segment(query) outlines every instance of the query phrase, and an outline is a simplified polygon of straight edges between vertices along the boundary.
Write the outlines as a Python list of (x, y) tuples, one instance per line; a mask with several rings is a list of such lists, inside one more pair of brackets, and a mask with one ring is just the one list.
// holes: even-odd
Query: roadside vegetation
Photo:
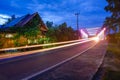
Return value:
[(102, 80), (120, 80), (120, 0), (105, 0), (109, 3), (108, 4), (105, 8), (105, 10), (111, 14), (110, 16), (106, 17), (104, 24), (104, 27), (108, 28), (107, 29), (107, 30), (108, 36), (107, 34), (108, 46), (107, 51), (103, 64), (103, 69), (105, 69), (105, 73), (102, 78)]
[[(59, 25), (53, 25), (53, 22), (47, 21), (46, 24), (47, 28), (48, 26), (48, 31), (43, 33), (39, 28), (38, 25), (39, 22), (35, 19), (31, 22), (33, 22), (32, 24), (27, 26), (21, 27), (11, 27), (10, 29), (13, 33), (12, 32), (13, 37), (9, 38), (4, 37), (6, 33), (5, 33), (1, 35), (0, 33), (0, 48), (7, 48), (16, 47), (33, 45), (44, 44), (57, 42), (68, 41), (77, 39), (76, 32), (72, 27), (66, 25), (68, 24), (65, 22)], [(8, 21), (9, 23), (9, 18)]]
[(112, 35), (111, 34), (112, 37), (111, 37), (112, 39), (109, 40), (107, 51), (104, 61), (103, 66), (103, 70), (104, 68), (105, 72), (103, 76), (103, 79), (101, 80), (119, 80), (120, 78), (120, 45), (116, 42), (114, 38), (112, 38), (114, 36)]
[(47, 21), (46, 24), (48, 28), (48, 31), (46, 33), (46, 37), (51, 39), (52, 42), (57, 42), (66, 41), (73, 40), (77, 39), (77, 34), (75, 30), (70, 26), (68, 26), (66, 22), (63, 23), (59, 25), (53, 25), (53, 22), (51, 22)]
[[(59, 25), (53, 25), (53, 22), (47, 21), (46, 24), (47, 28), (48, 26), (48, 31), (44, 33), (42, 33), (39, 29), (36, 24), (22, 27), (11, 27), (10, 30), (14, 32), (15, 30), (16, 32), (13, 37), (9, 38), (2, 37), (5, 35), (0, 35), (0, 48), (8, 48), (15, 47), (26, 46), (35, 45), (44, 44), (57, 42), (68, 41), (77, 39), (76, 31), (71, 27), (66, 25), (68, 24), (66, 23), (65, 22)], [(5, 54), (3, 53), (12, 53), (21, 52), (35, 50), (46, 48), (54, 47), (56, 46), (60, 46), (58, 45), (50, 45), (48, 46), (42, 46), (34, 48), (33, 47), (28, 49), (23, 49), (25, 48), (18, 50), (20, 49), (16, 50), (9, 50), (1, 52), (1, 53)], [(8, 41), (9, 41), (9, 44), (5, 43)], [(33, 22), (35, 22), (34, 20)], [(63, 45), (62, 43), (61, 45)], [(4, 45), (5, 44), (7, 45)]]

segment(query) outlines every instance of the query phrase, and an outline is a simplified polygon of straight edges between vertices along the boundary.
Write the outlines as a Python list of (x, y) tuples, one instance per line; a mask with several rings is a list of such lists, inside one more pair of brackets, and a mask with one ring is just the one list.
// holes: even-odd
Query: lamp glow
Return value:
[(93, 39), (94, 41), (99, 42), (99, 37), (94, 37)]

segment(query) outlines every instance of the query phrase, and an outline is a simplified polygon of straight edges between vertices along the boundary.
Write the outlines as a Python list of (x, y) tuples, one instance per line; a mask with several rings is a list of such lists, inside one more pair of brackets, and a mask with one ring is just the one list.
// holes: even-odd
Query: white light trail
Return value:
[(51, 66), (47, 68), (32, 74), (22, 79), (23, 80), (28, 80), (36, 76), (44, 73), (50, 70), (63, 64), (79, 56), (83, 53), (94, 47), (96, 44), (93, 45), (79, 53), (75, 55), (64, 60), (58, 63)]
[(86, 38), (88, 38), (88, 34), (86, 33), (81, 29), (81, 35), (83, 39)]
[(96, 36), (96, 37), (91, 38), (96, 42), (99, 42), (99, 37)]
[(81, 41), (86, 39), (80, 39), (78, 40), (67, 41), (54, 43), (45, 44), (35, 45), (29, 46), (25, 46), (12, 48), (8, 48), (0, 49), (0, 51), (13, 50), (19, 49), (28, 48), (36, 47), (45, 46), (56, 45), (69, 43)]
[(107, 29), (104, 28), (103, 29), (97, 36), (99, 36), (103, 34), (105, 33), (103, 32)]
[(104, 29), (100, 31), (102, 32), (98, 33), (98, 35), (96, 35), (96, 37), (91, 38), (97, 42), (104, 39), (105, 36), (104, 32), (105, 33), (106, 28), (102, 28)]
[[(40, 52), (44, 52), (44, 54), (46, 50), (47, 51), (58, 49), (67, 47), (75, 45), (80, 44), (91, 41), (94, 39), (90, 38), (88, 39), (85, 40), (85, 39), (82, 41), (74, 43), (63, 45), (55, 47), (43, 49), (31, 51), (23, 52), (17, 52), (20, 54), (11, 54), (0, 56), (0, 59), (9, 58), (13, 58), (13, 57), (27, 55), (32, 54)], [(1, 64), (2, 64), (4, 63), (0, 63)], [(18, 60), (19, 60), (19, 59), (18, 58)]]

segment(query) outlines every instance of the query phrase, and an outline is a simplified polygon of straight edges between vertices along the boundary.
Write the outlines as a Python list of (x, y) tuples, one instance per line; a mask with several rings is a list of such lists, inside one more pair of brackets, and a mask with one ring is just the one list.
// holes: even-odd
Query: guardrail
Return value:
[(59, 42), (46, 44), (35, 45), (29, 46), (25, 46), (12, 48), (8, 48), (0, 49), (0, 53), (9, 53), (7, 52), (11, 53), (18, 52), (20, 51), (21, 52), (33, 50), (41, 49), (42, 47), (56, 45), (60, 45), (74, 43), (80, 41), (86, 40), (84, 39), (78, 39), (80, 40), (75, 40), (69, 41)]

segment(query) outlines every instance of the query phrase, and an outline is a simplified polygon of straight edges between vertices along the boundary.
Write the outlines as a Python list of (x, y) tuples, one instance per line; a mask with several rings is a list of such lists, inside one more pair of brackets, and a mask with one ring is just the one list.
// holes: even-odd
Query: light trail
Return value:
[[(64, 60), (58, 63), (47, 68), (37, 72), (38, 73), (35, 73), (22, 79), (23, 80), (28, 80), (33, 78), (37, 76), (38, 75), (42, 74), (46, 72), (59, 66), (69, 61), (70, 61), (79, 56), (83, 53), (94, 47), (97, 43), (93, 45), (81, 52), (75, 55)], [(92, 40), (91, 38), (90, 40)], [(89, 41), (89, 40), (88, 39), (88, 41)], [(78, 43), (79, 43), (79, 42), (78, 41)], [(83, 43), (84, 43), (84, 42), (83, 41)]]
[[(30, 48), (34, 47), (32, 48), (36, 47), (45, 46), (56, 45), (69, 43), (81, 41), (86, 39), (80, 39), (78, 40), (67, 41), (54, 43), (45, 44), (35, 45), (29, 46), (25, 46), (12, 48), (8, 48), (0, 49), (0, 51), (14, 50), (26, 48)], [(88, 38), (88, 36), (81, 28), (81, 33), (83, 38)], [(105, 29), (104, 27), (103, 29), (97, 36), (99, 37), (103, 32), (104, 34)]]
[(88, 36), (81, 28), (81, 34), (82, 38), (88, 38)]
[(1, 51), (14, 50), (26, 48), (32, 48), (36, 47), (45, 46), (56, 45), (69, 43), (81, 41), (86, 39), (80, 39), (78, 40), (67, 41), (54, 43), (44, 44), (36, 45), (28, 46), (18, 47), (12, 48), (8, 48), (0, 49), (0, 51)]
[(99, 34), (98, 32), (97, 38), (98, 36), (99, 40), (103, 40), (105, 37), (105, 32), (106, 28), (103, 28)]
[(98, 35), (96, 35), (96, 37), (91, 38), (97, 42), (99, 42), (99, 41), (104, 39), (105, 34), (104, 33), (106, 29), (107, 28), (102, 28), (104, 29), (100, 31), (102, 32), (98, 33)]
[(104, 33), (106, 29), (107, 28), (103, 28), (103, 30), (96, 36), (99, 36), (103, 34), (104, 34)]
[(94, 42), (99, 42), (99, 38), (96, 36), (97, 37), (93, 37), (92, 40), (96, 41)]
[[(72, 46), (79, 44), (85, 43), (90, 41), (94, 41), (93, 40), (92, 38), (88, 39), (87, 39), (83, 41), (69, 44), (59, 46), (50, 48), (43, 49), (31, 51), (24, 52), (20, 52), (17, 54), (11, 54), (0, 56), (0, 58), (1, 60), (5, 58), (9, 59), (8, 58), (10, 59), (18, 56), (20, 57), (21, 56), (32, 54), (38, 53), (39, 51), (39, 53), (42, 52), (44, 53), (38, 54), (37, 55), (37, 56), (43, 54), (47, 54), (44, 52), (48, 51), (58, 49), (67, 47)], [(8, 60), (10, 61), (0, 63), (0, 64), (9, 63), (7, 62), (17, 61), (15, 60)], [(16, 59), (19, 60), (24, 59), (22, 58), (18, 58), (20, 59)], [(31, 57), (32, 56), (28, 56), (27, 58)]]

